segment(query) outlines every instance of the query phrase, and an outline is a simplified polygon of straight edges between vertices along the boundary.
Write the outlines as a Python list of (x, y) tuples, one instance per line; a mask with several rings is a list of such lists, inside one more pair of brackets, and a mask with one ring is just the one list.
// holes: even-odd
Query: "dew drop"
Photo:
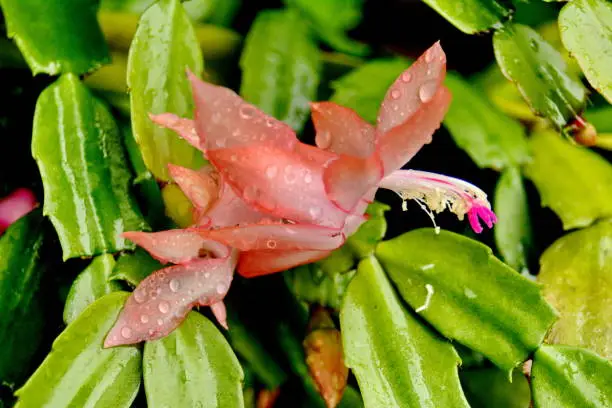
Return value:
[(277, 247), (277, 242), (275, 240), (271, 239), (270, 239), (266, 242), (266, 246), (270, 249), (273, 249)]
[(138, 304), (143, 303), (146, 299), (146, 291), (142, 289), (136, 289), (134, 292), (134, 299)]
[(273, 179), (277, 175), (278, 171), (277, 167), (273, 165), (269, 166), (268, 166), (266, 170), (266, 175), (269, 179)]
[(322, 211), (320, 207), (312, 207), (309, 209), (309, 213), (311, 217), (311, 218), (315, 219), (319, 217), (321, 215)]
[(179, 290), (180, 286), (180, 282), (176, 279), (172, 279), (169, 284), (169, 287), (172, 292), (176, 292)]
[(390, 94), (392, 99), (399, 99), (401, 96), (401, 91), (398, 89), (393, 89)]
[(219, 138), (215, 140), (215, 143), (217, 147), (222, 148), (226, 146), (226, 139), (224, 138)]
[(410, 72), (406, 71), (404, 72), (403, 72), (401, 76), (401, 80), (406, 83), (408, 83), (412, 80), (412, 76)]
[(126, 338), (127, 339), (131, 337), (133, 333), (131, 328), (130, 328), (126, 326), (121, 329), (121, 333), (122, 337)]
[(328, 131), (320, 131), (322, 132), (317, 132), (315, 139), (316, 145), (321, 149), (327, 149), (331, 144), (332, 139), (331, 137), (331, 133)]
[(306, 184), (310, 184), (312, 181), (312, 176), (310, 172), (307, 172), (304, 176), (304, 181)]
[(437, 87), (435, 81), (427, 81), (420, 86), (419, 91), (419, 97), (422, 102), (425, 103), (429, 102), (433, 97)]
[(239, 110), (240, 116), (244, 119), (249, 119), (253, 117), (255, 113), (255, 109), (253, 106), (245, 104), (241, 106)]
[(161, 313), (165, 313), (164, 314), (169, 312), (170, 306), (168, 302), (164, 301), (163, 301), (159, 303), (158, 308)]
[(149, 336), (153, 336), (155, 334), (155, 330), (151, 328), (148, 330), (148, 332)]
[(289, 165), (285, 168), (284, 173), (284, 178), (286, 183), (290, 184), (294, 184), (297, 179), (296, 171), (294, 170), (293, 166)]
[(236, 162), (238, 158), (237, 159), (237, 155), (232, 155), (231, 154), (230, 159), (232, 162)]
[(163, 320), (161, 319), (157, 319), (157, 324), (160, 326), (164, 325), (163, 324)]
[(427, 63), (431, 63), (433, 60), (433, 53), (431, 51), (427, 51), (425, 55), (425, 60)]
[(398, 111), (399, 110), (399, 106), (397, 104), (393, 104), (392, 106), (392, 110), (394, 111)]
[(217, 285), (216, 290), (218, 294), (222, 294), (226, 291), (226, 287), (225, 285), (220, 283), (220, 284)]
[(143, 323), (147, 323), (149, 321), (149, 317), (146, 315), (141, 315), (140, 320)]
[(204, 275), (204, 278), (207, 279), (210, 277), (210, 273), (208, 272), (207, 271)]
[(266, 126), (271, 127), (275, 127), (275, 123), (272, 119), (268, 118), (266, 118), (265, 122)]

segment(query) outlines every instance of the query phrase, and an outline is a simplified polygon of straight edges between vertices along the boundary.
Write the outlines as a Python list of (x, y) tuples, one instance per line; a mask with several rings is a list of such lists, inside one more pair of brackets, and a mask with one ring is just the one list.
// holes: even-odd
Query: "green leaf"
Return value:
[(512, 377), (512, 381), (509, 381), (507, 373), (495, 368), (485, 368), (463, 371), (460, 372), (460, 378), (467, 398), (472, 408), (489, 408), (494, 404), (495, 408), (528, 408), (530, 404), (531, 398), (529, 384), (520, 370), (514, 370)]
[(105, 106), (94, 97), (75, 75), (65, 74), (41, 93), (37, 101), (33, 128), (32, 153), (38, 164), (44, 187), (44, 214), (49, 216), (57, 232), (62, 246), (64, 259), (82, 256), (89, 256), (132, 248), (133, 244), (120, 236), (123, 231), (141, 230), (147, 227), (130, 193), (130, 174), (126, 167), (125, 158), (117, 125)]
[(494, 208), (498, 221), (493, 231), (496, 245), (505, 263), (520, 272), (527, 270), (530, 257), (533, 252), (533, 233), (531, 225), (527, 197), (519, 168), (509, 168), (504, 171), (499, 179), (495, 190), (494, 203)]
[(343, 397), (338, 406), (338, 408), (364, 408), (364, 405), (361, 396), (357, 390), (349, 385), (344, 390)]
[(472, 34), (498, 27), (510, 15), (512, 11), (504, 0), (425, 0), (423, 1), (435, 10), (460, 30), (468, 34)]
[(516, 84), (519, 90), (534, 112), (551, 120), (557, 127), (562, 128), (583, 110), (586, 98), (586, 90), (577, 75), (571, 72), (560, 53), (548, 43), (535, 31), (529, 27), (517, 24), (513, 25), (509, 24), (494, 33), (493, 40), (496, 59), (501, 68), (504, 75)]
[(341, 311), (340, 320), (346, 364), (353, 372), (357, 378), (366, 406), (391, 408), (396, 407), (469, 407), (460, 387), (457, 369), (460, 359), (450, 343), (440, 338), (404, 308), (375, 258), (371, 257), (360, 262), (356, 276), (350, 283)]
[(374, 201), (366, 208), (366, 213), (369, 217), (367, 221), (359, 227), (357, 231), (347, 239), (345, 246), (351, 250), (357, 260), (364, 258), (372, 254), (376, 246), (384, 237), (386, 233), (387, 227), (385, 216), (385, 212), (391, 208), (386, 204)]
[(349, 54), (364, 56), (369, 52), (369, 47), (365, 44), (353, 40), (346, 35), (346, 32), (356, 27), (361, 20), (364, 0), (285, 0), (285, 3), (297, 9), (309, 22), (322, 41), (337, 51), (345, 52)]
[(538, 132), (531, 137), (530, 144), (533, 158), (524, 169), (526, 174), (533, 182), (540, 193), (542, 206), (550, 207), (560, 218), (566, 230), (574, 228), (586, 227), (598, 219), (612, 216), (612, 166), (602, 157), (586, 148), (569, 143), (553, 132)]
[(547, 337), (548, 342), (588, 348), (607, 358), (612, 360), (612, 326), (609, 321), (612, 314), (612, 300), (609, 295), (612, 291), (612, 256), (610, 252), (612, 240), (612, 224), (608, 221), (603, 221), (593, 226), (567, 235), (558, 240), (545, 251), (540, 261), (541, 267), (537, 280), (542, 284), (545, 297), (560, 313), (560, 318), (554, 325)]
[(114, 292), (99, 299), (84, 310), (55, 340), (51, 351), (37, 370), (16, 394), (19, 398), (15, 408), (66, 407), (100, 407), (129, 408), (136, 395), (140, 386), (142, 357), (140, 349), (134, 346), (119, 347), (103, 349), (103, 340), (114, 323), (129, 294), (125, 292)]
[(21, 381), (28, 371), (30, 362), (40, 343), (44, 320), (42, 304), (38, 293), (40, 280), (44, 270), (44, 263), (40, 258), (44, 232), (44, 219), (38, 209), (10, 225), (0, 240), (0, 345), (0, 382), (11, 383)]
[(590, 123), (597, 129), (598, 133), (612, 133), (612, 105), (608, 105), (599, 108), (587, 110), (584, 115), (585, 119)]
[(64, 310), (63, 318), (65, 323), (69, 324), (77, 318), (87, 306), (108, 293), (121, 290), (121, 285), (117, 282), (109, 281), (108, 278), (112, 271), (115, 264), (113, 256), (108, 254), (95, 257), (91, 263), (86, 269), (82, 271), (73, 283), (68, 294)]
[(562, 408), (600, 408), (612, 406), (612, 363), (587, 350), (566, 346), (552, 346), (544, 345), (535, 354), (531, 372), (532, 390), (535, 408), (545, 408), (549, 407)]
[(588, 81), (612, 104), (612, 73), (609, 68), (612, 64), (612, 4), (605, 0), (574, 0), (563, 7), (559, 15), (559, 27), (563, 44), (572, 55), (576, 58)]
[(493, 256), (490, 248), (472, 239), (445, 230), (437, 234), (431, 229), (419, 229), (382, 243), (377, 247), (376, 255), (406, 302), (443, 335), (481, 353), (499, 367), (508, 372), (528, 358), (529, 354), (539, 346), (556, 317), (554, 310), (545, 301), (537, 284), (522, 276)]
[[(299, 300), (311, 303), (316, 303), (329, 308), (339, 309), (349, 283), (355, 274), (355, 270), (345, 272), (327, 273), (316, 263), (303, 265), (285, 272), (284, 277), (288, 287)], [(352, 257), (350, 262), (353, 263)]]
[(309, 114), (309, 102), (316, 99), (321, 65), (319, 51), (311, 36), (308, 26), (296, 12), (290, 10), (278, 11), (267, 10), (259, 13), (249, 32), (240, 61), (242, 71), (241, 96), (246, 100), (254, 104), (270, 115), (286, 123), (297, 131), (302, 129)]
[(145, 278), (155, 271), (163, 267), (158, 261), (154, 259), (144, 250), (138, 247), (133, 253), (125, 253), (120, 256), (115, 265), (108, 279), (109, 280), (122, 280), (135, 287)]
[(528, 159), (529, 153), (524, 130), (521, 124), (496, 109), (477, 88), (469, 84), (457, 74), (448, 73), (445, 82), (453, 96), (450, 107), (444, 119), (444, 124), (459, 147), (466, 151), (475, 163), (482, 168), (492, 168), (498, 171), (510, 167), (522, 164)]
[(43, 0), (0, 0), (1, 5), (7, 27), (8, 37), (13, 38), (34, 74), (43, 73), (51, 75), (69, 72), (80, 74), (91, 71), (111, 61), (106, 43), (96, 19), (97, 3), (89, 0), (65, 0), (60, 4)]
[(204, 408), (243, 407), (242, 383), (244, 376), (239, 362), (226, 340), (212, 322), (196, 312), (190, 312), (182, 324), (169, 335), (157, 341), (146, 342), (144, 352), (143, 371), (148, 406), (152, 408), (159, 407), (199, 407)]
[(160, 180), (169, 180), (167, 168), (168, 163), (196, 169), (202, 166), (205, 162), (201, 153), (172, 131), (155, 125), (148, 117), (149, 113), (156, 114), (170, 112), (182, 117), (192, 116), (193, 106), (191, 90), (185, 72), (188, 67), (197, 77), (203, 72), (203, 60), (194, 29), (179, 0), (160, 0), (147, 9), (141, 18), (129, 52), (128, 61), (128, 85), (130, 91), (132, 127), (135, 138), (140, 148), (145, 163), (151, 172)]
[(346, 75), (333, 82), (332, 85), (334, 92), (330, 100), (339, 104), (350, 108), (354, 110), (364, 119), (372, 123), (375, 123), (380, 106), (388, 88), (397, 78), (410, 64), (409, 60), (398, 58), (392, 58), (390, 59), (381, 59), (373, 60), (365, 64)]

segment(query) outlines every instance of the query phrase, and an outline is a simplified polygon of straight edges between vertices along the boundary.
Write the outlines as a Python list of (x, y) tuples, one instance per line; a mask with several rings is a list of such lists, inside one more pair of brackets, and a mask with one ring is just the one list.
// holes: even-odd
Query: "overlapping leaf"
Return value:
[(89, 256), (133, 248), (133, 244), (119, 235), (126, 230), (141, 230), (147, 227), (131, 195), (131, 176), (125, 165), (125, 157), (117, 125), (105, 106), (95, 98), (75, 75), (66, 74), (42, 92), (37, 102), (33, 131), (32, 150), (41, 174), (45, 192), (44, 213), (49, 216), (58, 234), (62, 246), (64, 259), (82, 256)]
[(448, 20), (459, 29), (468, 34), (473, 34), (477, 32), (496, 28), (510, 15), (512, 10), (509, 8), (506, 2), (499, 0), (424, 0), (427, 4)]

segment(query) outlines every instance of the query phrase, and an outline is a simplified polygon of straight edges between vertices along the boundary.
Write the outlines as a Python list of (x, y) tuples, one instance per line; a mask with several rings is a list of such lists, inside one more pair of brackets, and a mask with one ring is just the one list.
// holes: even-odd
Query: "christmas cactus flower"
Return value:
[(221, 324), (226, 326), (223, 299), (229, 289), (235, 269), (244, 277), (265, 275), (324, 258), (337, 248), (366, 220), (365, 211), (378, 188), (392, 189), (404, 200), (415, 199), (432, 215), (447, 208), (462, 219), (466, 214), (475, 232), (481, 232), (480, 218), (489, 228), (496, 220), (485, 194), (478, 188), (464, 181), (441, 175), (412, 170), (400, 170), (431, 138), (447, 111), (451, 98), (450, 91), (443, 85), (447, 58), (437, 42), (392, 84), (382, 103), (376, 127), (367, 123), (352, 110), (330, 102), (312, 103), (312, 115), (316, 130), (316, 147), (301, 143), (291, 128), (247, 103), (231, 90), (203, 82), (190, 74), (196, 109), (193, 121), (166, 114), (152, 116), (152, 120), (175, 131), (204, 154), (211, 165), (198, 171), (169, 165), (170, 174), (194, 205), (193, 225), (185, 229), (150, 233), (130, 232), (124, 235), (162, 262), (174, 264), (149, 276), (133, 292), (105, 341), (107, 347), (161, 338), (176, 328), (194, 305), (209, 306)]
[(29, 189), (23, 188), (19, 188), (14, 191), (5, 198), (0, 199), (0, 235), (14, 222), (31, 211), (37, 206), (37, 202), (35, 196)]

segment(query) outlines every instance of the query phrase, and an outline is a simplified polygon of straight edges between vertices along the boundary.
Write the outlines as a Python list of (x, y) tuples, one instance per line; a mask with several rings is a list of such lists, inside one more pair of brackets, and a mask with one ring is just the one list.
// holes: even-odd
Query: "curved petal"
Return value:
[(213, 229), (202, 229), (194, 228), (193, 231), (199, 233), (202, 238), (219, 242), (242, 251), (263, 250), (331, 250), (340, 247), (344, 241), (344, 235), (341, 230), (328, 228), (309, 224), (290, 224), (277, 222), (243, 225), (229, 228)]
[(377, 130), (382, 134), (402, 124), (426, 104), (430, 102), (442, 84), (446, 73), (446, 55), (437, 41), (433, 46), (423, 53), (410, 67), (399, 76), (386, 93), (379, 112)]
[(195, 128), (195, 122), (190, 119), (178, 117), (177, 115), (170, 113), (163, 113), (161, 114), (149, 114), (149, 118), (158, 125), (172, 130), (194, 147), (203, 152), (206, 150), (202, 140), (198, 135)]
[(169, 263), (182, 264), (192, 261), (205, 255), (212, 254), (217, 257), (224, 257), (228, 255), (228, 248), (223, 244), (210, 240), (205, 239), (197, 233), (189, 230), (181, 229), (149, 233), (145, 232), (126, 232), (121, 235), (132, 241), (144, 249), (151, 254), (151, 256), (163, 263)]
[(229, 256), (221, 259), (201, 259), (193, 261), (187, 264), (174, 266), (157, 271), (142, 281), (128, 299), (115, 324), (105, 339), (104, 347), (132, 344), (161, 338), (167, 335), (179, 326), (194, 305), (213, 305), (223, 300), (230, 286), (235, 265), (235, 256)]
[(462, 180), (438, 174), (413, 170), (398, 170), (381, 180), (380, 187), (395, 191), (403, 200), (414, 199), (428, 207), (431, 212), (439, 213), (447, 208), (461, 219), (467, 214), (470, 224), (476, 233), (482, 232), (482, 228), (478, 220), (479, 216), (490, 229), (497, 220), (495, 214), (490, 210), (491, 206), (487, 199), (487, 195), (477, 187)]
[(279, 218), (285, 218), (301, 223), (311, 223), (339, 229), (344, 223), (346, 213), (329, 200), (325, 191), (322, 176), (323, 169), (317, 162), (305, 159), (298, 153), (267, 144), (263, 144), (237, 148), (209, 151), (209, 159), (246, 203), (261, 211)]
[(195, 171), (184, 167), (168, 164), (168, 169), (172, 178), (178, 185), (183, 192), (192, 203), (195, 209), (193, 217), (197, 220), (206, 212), (217, 199), (219, 194), (219, 180), (214, 175), (212, 167), (205, 167), (198, 171)]
[(332, 102), (319, 102), (317, 103), (311, 103), (312, 117), (316, 130), (316, 135), (315, 142), (319, 148), (336, 153), (365, 158), (374, 152), (376, 135), (376, 131), (374, 127), (359, 116), (356, 112), (351, 109)]
[[(221, 326), (227, 330), (229, 329), (227, 322), (227, 311), (225, 305), (223, 301), (219, 301), (210, 305), (213, 314)], [(202, 305), (205, 306), (207, 305)]]
[(242, 146), (264, 142), (273, 144), (286, 149), (292, 149), (297, 142), (297, 138), (294, 131), (287, 125), (266, 114), (254, 106), (246, 102), (234, 92), (227, 88), (210, 84), (202, 81), (189, 72), (195, 104), (195, 118), (196, 128), (207, 150)]
[(256, 223), (268, 216), (260, 212), (250, 206), (237, 195), (229, 184), (221, 181), (222, 186), (219, 198), (198, 222), (198, 226), (225, 227), (234, 226), (243, 223)]
[(421, 105), (420, 109), (411, 115), (409, 119), (385, 133), (381, 134), (377, 140), (377, 149), (384, 166), (385, 174), (387, 175), (400, 168), (405, 164), (422, 148), (424, 144), (430, 143), (433, 134), (439, 127), (448, 109), (451, 99), (451, 94), (444, 86), (440, 86), (429, 102)]
[(29, 189), (23, 188), (19, 188), (4, 198), (0, 200), (0, 234), (4, 232), (11, 224), (34, 209), (37, 205), (36, 197), (34, 195)]
[(330, 251), (306, 250), (305, 251), (295, 250), (280, 251), (270, 250), (261, 250), (257, 251), (241, 252), (237, 269), (241, 276), (248, 278), (270, 274), (286, 270), (301, 265), (317, 261), (326, 257), (332, 252)]

